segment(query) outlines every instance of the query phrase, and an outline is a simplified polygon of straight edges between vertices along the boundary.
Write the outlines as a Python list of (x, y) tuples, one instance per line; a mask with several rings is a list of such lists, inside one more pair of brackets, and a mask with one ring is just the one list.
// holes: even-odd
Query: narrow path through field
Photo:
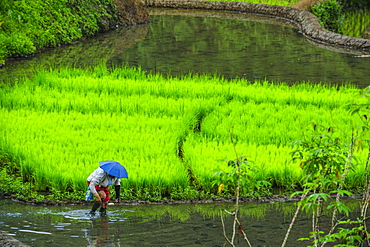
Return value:
[[(191, 117), (192, 120), (187, 130), (184, 130), (184, 135), (179, 138), (177, 145), (177, 156), (181, 161), (183, 163), (184, 167), (188, 174), (189, 175), (190, 183), (191, 184), (196, 187), (200, 187), (196, 177), (191, 168), (186, 162), (185, 154), (183, 149), (184, 143), (185, 143), (188, 136), (191, 132), (198, 134), (200, 134), (202, 130), (202, 121), (210, 114), (215, 110), (213, 109), (206, 108), (201, 108), (199, 109), (194, 114), (192, 118)], [(229, 96), (225, 96), (226, 100), (225, 103), (220, 102), (218, 107), (222, 107), (230, 103), (234, 99), (227, 97)]]

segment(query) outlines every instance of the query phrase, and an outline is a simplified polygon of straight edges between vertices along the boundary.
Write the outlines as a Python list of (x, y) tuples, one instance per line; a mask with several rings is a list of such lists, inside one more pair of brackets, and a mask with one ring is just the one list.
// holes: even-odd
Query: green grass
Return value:
[(112, 0), (69, 0), (34, 0), (30, 1), (0, 1), (0, 64), (4, 64), (4, 58), (16, 55), (29, 55), (45, 47), (54, 47), (58, 45), (70, 43), (78, 39), (96, 34), (105, 23), (103, 23), (103, 17), (113, 20), (115, 9)]
[(341, 29), (344, 35), (361, 38), (363, 33), (368, 26), (370, 26), (370, 14), (369, 10), (364, 10), (360, 12), (359, 11), (345, 12), (343, 18), (343, 20), (341, 24)]
[[(118, 68), (110, 70), (101, 65), (89, 70), (65, 69), (46, 71), (41, 70), (33, 79), (27, 79), (15, 85), (3, 85), (0, 91), (0, 149), (18, 162), (24, 180), (32, 181), (38, 190), (53, 189), (64, 191), (84, 191), (87, 176), (98, 167), (98, 162), (104, 160), (118, 160), (128, 169), (129, 179), (122, 179), (124, 189), (133, 193), (169, 196), (188, 190), (195, 184), (197, 189), (210, 194), (217, 192), (217, 187), (212, 186), (215, 171), (229, 170), (226, 161), (237, 159), (230, 137), (231, 132), (236, 142), (237, 155), (247, 157), (256, 169), (254, 176), (259, 179), (269, 181), (276, 186), (287, 188), (300, 183), (300, 169), (298, 164), (289, 162), (292, 141), (302, 138), (302, 131), (309, 121), (328, 126), (334, 123), (345, 131), (350, 132), (352, 126), (356, 126), (355, 118), (349, 116), (342, 105), (359, 100), (356, 89), (349, 86), (340, 88), (317, 85), (301, 84), (290, 87), (283, 84), (274, 85), (265, 81), (252, 83), (240, 78), (230, 81), (212, 76), (189, 75), (183, 78), (166, 78), (159, 75), (147, 75), (138, 68)], [(350, 176), (348, 187), (357, 186), (363, 163)], [(339, 131), (338, 136), (348, 141)]]
[(296, 3), (300, 1), (301, 0), (225, 0), (228, 1), (243, 2), (247, 2), (257, 4), (266, 4), (270, 5), (287, 6), (291, 6)]

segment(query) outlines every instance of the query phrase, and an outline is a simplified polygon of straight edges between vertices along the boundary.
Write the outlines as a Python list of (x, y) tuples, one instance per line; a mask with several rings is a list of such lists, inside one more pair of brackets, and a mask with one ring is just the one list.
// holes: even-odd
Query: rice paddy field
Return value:
[(363, 38), (362, 36), (366, 28), (370, 26), (370, 11), (365, 9), (361, 11), (359, 11), (345, 12), (343, 18), (341, 25), (340, 25), (344, 35), (350, 36), (353, 37)]
[[(291, 143), (301, 138), (308, 123), (314, 122), (321, 125), (337, 127), (348, 133), (359, 124), (357, 118), (349, 115), (343, 105), (363, 101), (357, 89), (350, 86), (334, 87), (301, 83), (291, 86), (263, 81), (250, 82), (243, 79), (226, 80), (215, 76), (200, 75), (190, 75), (179, 78), (148, 74), (139, 68), (108, 68), (103, 65), (84, 70), (71, 68), (39, 70), (32, 79), (26, 78), (17, 83), (0, 85), (0, 151), (7, 153), (15, 160), (25, 181), (31, 181), (37, 190), (55, 189), (61, 191), (85, 191), (87, 176), (99, 166), (99, 161), (116, 160), (125, 166), (130, 179), (122, 179), (123, 191), (133, 194), (144, 193), (161, 196), (169, 196), (184, 192), (190, 188), (216, 195), (219, 184), (215, 183), (215, 172), (231, 172), (227, 161), (245, 156), (255, 168), (249, 173), (257, 180), (269, 181), (274, 187), (289, 188), (300, 183), (301, 171), (298, 163), (290, 162)], [(350, 173), (346, 182), (349, 189), (362, 184), (366, 152), (360, 150), (357, 154), (360, 160), (356, 169)], [(338, 130), (338, 136), (349, 143), (347, 136)]]

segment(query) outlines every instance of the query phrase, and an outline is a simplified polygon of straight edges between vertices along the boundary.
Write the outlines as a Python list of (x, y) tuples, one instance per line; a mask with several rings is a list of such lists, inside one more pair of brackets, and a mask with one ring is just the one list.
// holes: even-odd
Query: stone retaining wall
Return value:
[(7, 247), (30, 247), (30, 246), (23, 243), (17, 240), (11, 236), (6, 234), (5, 232), (1, 231), (0, 232), (0, 246)]
[(308, 11), (289, 7), (285, 7), (273, 5), (257, 4), (237, 2), (227, 1), (213, 1), (191, 0), (142, 0), (146, 7), (155, 8), (189, 9), (214, 10), (229, 12), (257, 14), (276, 18), (280, 18), (289, 20), (296, 24), (304, 36), (317, 42), (331, 45), (363, 50), (370, 51), (370, 39), (364, 39), (351, 37), (338, 34), (327, 30), (321, 26), (317, 17)]

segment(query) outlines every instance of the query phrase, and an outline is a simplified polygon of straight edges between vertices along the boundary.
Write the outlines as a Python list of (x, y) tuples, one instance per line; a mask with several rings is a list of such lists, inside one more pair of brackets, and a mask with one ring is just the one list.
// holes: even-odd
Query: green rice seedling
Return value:
[(370, 14), (369, 10), (364, 9), (366, 10), (359, 11), (345, 12), (344, 15), (343, 20), (341, 24), (341, 29), (344, 35), (345, 35), (353, 37), (363, 38), (362, 35), (364, 32), (366, 28), (370, 26)]
[[(248, 92), (248, 98), (238, 97), (244, 101), (235, 100), (224, 106), (217, 108), (202, 121), (202, 132), (189, 137), (184, 147), (185, 157), (199, 183), (202, 188), (215, 192), (217, 188), (212, 186), (214, 179), (211, 174), (205, 171), (210, 170), (227, 171), (226, 161), (235, 158), (234, 150), (229, 140), (231, 131), (236, 141), (238, 154), (246, 157), (253, 162), (260, 172), (254, 176), (261, 180), (271, 181), (275, 185), (285, 187), (294, 187), (293, 183), (299, 184), (300, 179), (300, 169), (298, 164), (288, 163), (289, 152), (293, 151), (289, 146), (291, 142), (300, 138), (305, 123), (317, 121), (329, 126), (335, 118), (335, 123), (344, 131), (350, 132), (351, 128), (355, 125), (354, 121), (341, 106), (346, 102), (354, 100), (354, 95), (348, 94), (349, 98), (344, 99), (338, 91), (332, 91), (328, 97), (313, 99), (314, 95), (304, 91), (301, 86), (284, 91), (284, 86), (277, 87), (273, 98), (268, 94), (259, 93), (258, 97), (265, 97), (265, 100), (257, 99), (251, 88), (241, 92)], [(343, 133), (338, 131), (338, 135), (343, 137)], [(321, 88), (322, 93), (328, 89)], [(196, 155), (202, 152), (202, 156)], [(220, 162), (225, 163), (220, 166)], [(267, 87), (260, 90), (266, 90)]]
[[(67, 185), (59, 182), (61, 177), (66, 179), (62, 181), (80, 181), (80, 186), (74, 189), (78, 190), (84, 187), (80, 180), (87, 177), (90, 172), (98, 167), (97, 161), (104, 160), (114, 157), (122, 162), (130, 172), (130, 179), (128, 184), (137, 187), (144, 185), (149, 188), (160, 188), (166, 191), (175, 184), (181, 187), (186, 187), (188, 179), (182, 165), (175, 155), (175, 146), (171, 147), (171, 143), (165, 143), (165, 139), (176, 139), (167, 135), (176, 132), (167, 128), (157, 131), (153, 129), (146, 131), (150, 133), (141, 132), (137, 133), (134, 129), (128, 128), (123, 125), (114, 127), (114, 122), (119, 122), (117, 118), (109, 119), (108, 117), (104, 118), (104, 125), (100, 120), (92, 121), (80, 115), (68, 114), (75, 119), (71, 120), (67, 118), (62, 119), (56, 114), (48, 114), (48, 117), (37, 115), (32, 112), (23, 112), (28, 119), (19, 127), (16, 122), (8, 129), (4, 129), (9, 136), (14, 135), (14, 129), (30, 135), (28, 141), (26, 136), (20, 136), (21, 139), (14, 138), (13, 142), (18, 142), (25, 146), (22, 151), (28, 159), (22, 165), (28, 168), (32, 167), (35, 182), (41, 190), (46, 186), (58, 186), (57, 190), (65, 190)], [(130, 123), (137, 126), (139, 130), (142, 123), (148, 123), (148, 119), (142, 119), (134, 117)], [(36, 125), (40, 119), (44, 123), (39, 125), (45, 133), (40, 133), (31, 127)], [(16, 115), (5, 113), (2, 115), (9, 119), (16, 119)], [(165, 137), (159, 142), (155, 139), (159, 136)], [(138, 149), (137, 148), (142, 145), (146, 147)], [(88, 124), (95, 125), (92, 129)], [(165, 127), (156, 123), (160, 128)], [(166, 183), (171, 185), (167, 187)], [(55, 132), (56, 136), (52, 136)]]
[(212, 183), (218, 186), (218, 192), (219, 194), (224, 192), (234, 194), (237, 189), (237, 185), (240, 185), (239, 195), (247, 197), (259, 197), (264, 196), (269, 194), (269, 190), (272, 184), (265, 180), (258, 178), (264, 176), (256, 176), (259, 175), (262, 169), (258, 169), (254, 166), (251, 163), (248, 159), (242, 156), (234, 160), (228, 160), (228, 168), (232, 171), (223, 171), (214, 173), (214, 177), (217, 179)]
[(291, 149), (289, 143), (300, 138), (302, 125), (312, 121), (330, 124), (334, 121), (344, 132), (355, 124), (340, 106), (349, 102), (359, 101), (351, 87), (332, 88), (320, 85), (297, 85), (290, 87), (283, 84), (276, 85), (264, 81), (252, 83), (239, 79), (229, 81), (213, 76), (188, 75), (180, 79), (147, 74), (139, 69), (98, 67), (94, 69), (81, 70), (68, 68), (41, 72), (31, 80), (26, 79), (20, 83), (1, 87), (0, 92), (0, 149), (19, 160), (21, 172), (25, 179), (33, 182), (35, 187), (40, 190), (51, 188), (61, 191), (84, 191), (86, 187), (86, 177), (99, 166), (99, 161), (112, 159), (120, 161), (128, 170), (130, 178), (121, 180), (125, 192), (139, 195), (147, 199), (173, 195), (180, 191), (188, 191), (193, 182), (205, 194), (216, 193), (214, 172), (227, 170), (227, 160), (235, 160), (237, 156), (230, 140), (230, 131), (235, 138), (236, 149), (239, 156), (245, 156), (257, 169), (251, 173), (259, 180), (264, 180), (278, 186), (291, 188), (300, 178), (299, 164), (287, 163)]
[[(14, 119), (14, 123), (7, 122), (8, 128), (4, 128), (4, 143), (14, 134), (13, 130), (28, 133), (27, 138), (21, 137), (23, 140), (12, 139), (12, 141), (22, 143), (26, 148), (21, 150), (27, 158), (23, 166), (34, 180), (40, 190), (52, 186), (59, 190), (63, 191), (68, 189), (79, 190), (84, 187), (82, 178), (86, 178), (89, 172), (96, 168), (99, 160), (115, 158), (121, 160), (130, 171), (130, 180), (124, 181), (125, 185), (138, 191), (142, 188), (147, 188), (151, 191), (159, 191), (164, 194), (171, 192), (172, 188), (186, 188), (189, 180), (182, 164), (176, 155), (177, 148), (176, 144), (177, 136), (179, 123), (178, 119), (192, 108), (198, 108), (200, 104), (205, 105), (204, 100), (197, 99), (190, 102), (177, 93), (177, 86), (169, 83), (146, 84), (114, 80), (107, 84), (100, 78), (90, 77), (86, 78), (82, 73), (70, 73), (75, 76), (65, 76), (66, 72), (61, 71), (61, 76), (51, 73), (42, 72), (35, 78), (36, 84), (28, 81), (10, 88), (4, 89), (1, 94), (1, 106), (11, 111), (4, 112), (4, 119)], [(204, 86), (197, 89), (194, 86), (192, 92), (196, 94), (204, 94)], [(181, 92), (191, 99), (190, 88)], [(211, 98), (211, 106), (221, 100)], [(115, 79), (123, 73), (114, 73)], [(166, 96), (172, 92), (176, 95), (171, 97)], [(18, 122), (23, 118), (27, 119), (23, 123)], [(161, 171), (160, 167), (166, 169)]]
[[(216, 180), (215, 173), (218, 172), (222, 172), (229, 173), (232, 169), (227, 164), (228, 159), (232, 159), (236, 158), (232, 144), (208, 140), (190, 139), (190, 136), (184, 147), (184, 151), (187, 163), (189, 164), (194, 175), (202, 189), (215, 194), (219, 185), (215, 186), (213, 185)], [(258, 146), (255, 144), (237, 143), (237, 149), (239, 154), (244, 156), (251, 162), (251, 166), (256, 167), (251, 173), (256, 181), (269, 181), (275, 185), (284, 187), (288, 184), (282, 179), (287, 179), (281, 169), (285, 164), (286, 174), (289, 170), (290, 175), (291, 173), (289, 186), (292, 181), (299, 181), (300, 172), (298, 164), (286, 163), (291, 149), (287, 148), (279, 148), (273, 145), (262, 145)], [(203, 155), (196, 155), (200, 153)]]

